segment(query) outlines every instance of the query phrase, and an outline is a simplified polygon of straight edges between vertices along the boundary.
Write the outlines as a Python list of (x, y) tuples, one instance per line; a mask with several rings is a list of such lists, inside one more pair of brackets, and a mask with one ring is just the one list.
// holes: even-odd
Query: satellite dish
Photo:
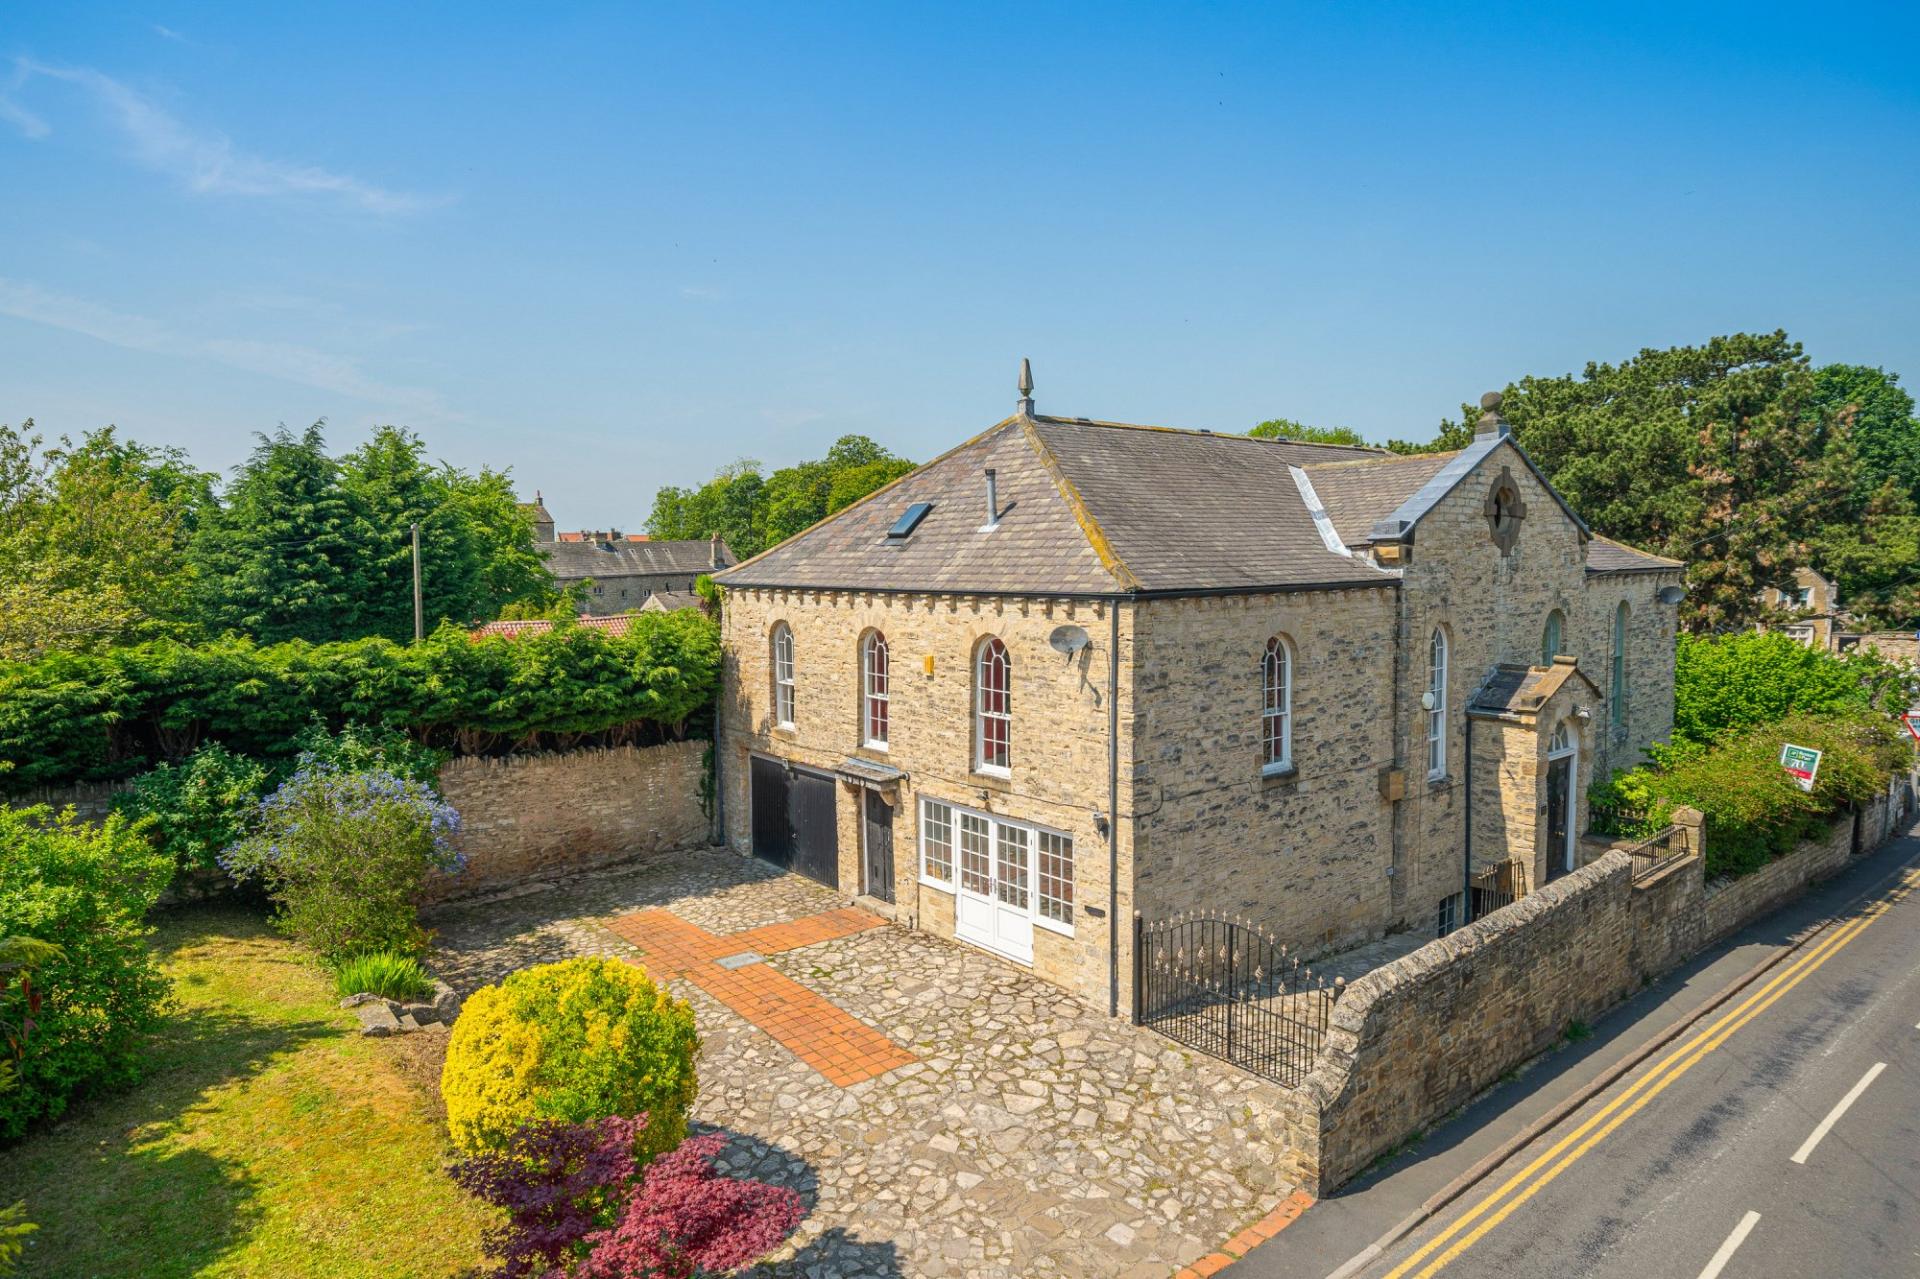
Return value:
[(1664, 605), (1677, 605), (1687, 596), (1687, 588), (1679, 585), (1670, 585), (1660, 589), (1657, 595), (1658, 601)]
[(1088, 634), (1082, 627), (1071, 624), (1065, 624), (1055, 628), (1050, 634), (1048, 640), (1050, 647), (1064, 655), (1071, 656), (1088, 646), (1090, 642)]

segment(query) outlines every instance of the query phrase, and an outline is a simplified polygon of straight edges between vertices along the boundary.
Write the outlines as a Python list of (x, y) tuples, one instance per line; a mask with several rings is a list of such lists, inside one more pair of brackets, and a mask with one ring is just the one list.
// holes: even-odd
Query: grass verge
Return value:
[(30, 1237), (22, 1273), (59, 1279), (269, 1276), (278, 1279), (453, 1276), (482, 1261), (478, 1239), (489, 1212), (456, 1189), (442, 1171), (450, 1153), (429, 1101), (409, 1080), (407, 1041), (364, 1040), (352, 1015), (337, 1008), (328, 977), (255, 916), (234, 908), (204, 907), (163, 914), (153, 943), (174, 985), (175, 1009), (153, 1045), (153, 1072), (138, 1088), (79, 1107), (61, 1122), (0, 1153), (0, 1205), (23, 1197), (39, 1230)]

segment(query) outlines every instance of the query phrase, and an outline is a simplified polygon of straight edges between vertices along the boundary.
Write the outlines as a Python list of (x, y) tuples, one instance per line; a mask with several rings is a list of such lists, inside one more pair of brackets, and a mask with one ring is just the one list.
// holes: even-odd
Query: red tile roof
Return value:
[[(551, 631), (556, 623), (549, 619), (530, 619), (526, 620), (498, 620), (481, 625), (470, 632), (470, 637), (475, 639), (495, 637), (513, 638), (521, 635)], [(624, 635), (630, 629), (634, 614), (599, 616), (582, 614), (577, 620), (580, 626), (601, 631), (614, 636)]]

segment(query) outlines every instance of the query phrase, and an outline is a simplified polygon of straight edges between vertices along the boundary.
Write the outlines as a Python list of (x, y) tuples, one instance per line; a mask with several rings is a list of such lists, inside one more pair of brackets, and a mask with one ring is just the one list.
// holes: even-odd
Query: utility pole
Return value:
[(421, 565), (420, 530), (421, 526), (417, 521), (411, 524), (412, 571), (413, 591), (414, 637), (416, 644), (423, 639), (424, 623)]

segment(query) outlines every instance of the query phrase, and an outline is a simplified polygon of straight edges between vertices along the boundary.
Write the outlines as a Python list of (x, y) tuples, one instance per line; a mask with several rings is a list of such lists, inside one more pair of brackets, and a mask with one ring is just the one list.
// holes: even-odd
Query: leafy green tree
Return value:
[(1462, 403), (1459, 419), (1443, 418), (1439, 424), (1434, 439), (1424, 442), (1389, 439), (1386, 446), (1389, 451), (1404, 455), (1414, 455), (1457, 451), (1468, 446), (1472, 441), (1479, 410), (1475, 407)]
[(188, 632), (190, 575), (185, 552), (190, 522), (209, 489), (210, 478), (190, 469), (179, 454), (155, 452), (117, 438), (112, 427), (43, 450), (30, 421), (22, 431), (0, 425), (0, 657), (29, 657), (51, 650)]
[(1686, 622), (1693, 630), (1723, 630), (1743, 625), (1761, 615), (1760, 590), (1786, 586), (1823, 528), (1850, 516), (1860, 481), (1849, 416), (1818, 405), (1815, 379), (1800, 345), (1777, 333), (1716, 337), (1703, 346), (1644, 351), (1619, 365), (1590, 363), (1580, 377), (1524, 378), (1506, 390), (1505, 412), (1523, 446), (1596, 531), (1687, 560), (1691, 587)]
[(1363, 446), (1366, 442), (1358, 432), (1348, 427), (1327, 427), (1304, 424), (1290, 419), (1278, 418), (1261, 422), (1249, 431), (1248, 435), (1256, 438), (1285, 439), (1321, 444)]
[(1853, 437), (1861, 464), (1860, 485), (1855, 497), (1863, 506), (1874, 500), (1889, 479), (1913, 502), (1920, 506), (1920, 425), (1912, 395), (1898, 385), (1898, 376), (1878, 368), (1834, 363), (1815, 370), (1810, 419), (1815, 423), (1843, 413), (1851, 414)]
[(1709, 743), (1733, 731), (1776, 721), (1796, 712), (1823, 713), (1876, 708), (1887, 710), (1905, 701), (1906, 691), (1899, 668), (1870, 651), (1836, 655), (1817, 650), (1778, 632), (1746, 632), (1717, 636), (1680, 635), (1676, 648), (1674, 741), (1677, 745)]
[(653, 537), (665, 539), (704, 539), (718, 532), (739, 556), (750, 556), (801, 531), (911, 469), (912, 465), (865, 436), (849, 435), (839, 438), (822, 459), (799, 463), (763, 476), (759, 462), (744, 458), (722, 469), (707, 483), (695, 489), (667, 485), (658, 491), (646, 529)]
[(264, 434), (227, 489), (224, 503), (202, 520), (193, 538), (190, 557), (199, 573), (201, 610), (213, 630), (231, 629), (271, 643), (294, 638), (316, 641), (343, 638), (359, 616), (355, 536), (363, 530), (353, 502), (342, 483), (339, 464), (327, 454), (321, 422), (296, 435), (283, 427), (270, 436)]

